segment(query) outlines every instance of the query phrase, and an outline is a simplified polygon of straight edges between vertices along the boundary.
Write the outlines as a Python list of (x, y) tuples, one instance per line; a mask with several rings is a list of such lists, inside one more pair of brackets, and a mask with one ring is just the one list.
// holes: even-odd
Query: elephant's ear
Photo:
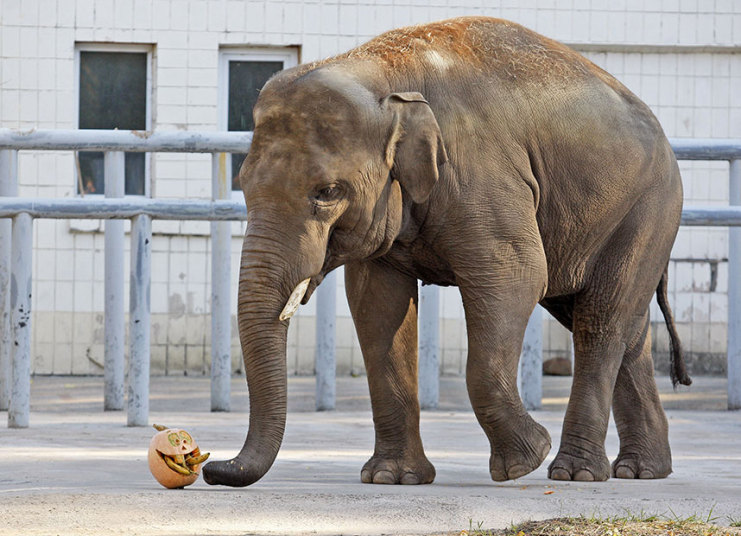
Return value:
[(447, 161), (447, 157), (438, 123), (426, 99), (418, 92), (392, 93), (383, 99), (382, 105), (390, 109), (393, 115), (393, 124), (386, 148), (386, 162), (392, 169), (392, 175), (410, 195), (413, 201), (417, 203), (424, 202), (429, 196), (439, 176), (438, 167)]

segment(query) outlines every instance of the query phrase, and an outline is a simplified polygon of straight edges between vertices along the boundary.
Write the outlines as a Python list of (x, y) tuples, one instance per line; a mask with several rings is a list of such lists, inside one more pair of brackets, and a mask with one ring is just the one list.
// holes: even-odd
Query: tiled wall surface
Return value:
[[(456, 16), (481, 14), (507, 18), (572, 45), (623, 81), (652, 107), (670, 137), (741, 137), (741, 90), (741, 51), (741, 3), (730, 0), (410, 0), (342, 1), (146, 0), (2, 0), (0, 7), (0, 126), (14, 128), (76, 128), (77, 71), (75, 52), (77, 44), (97, 43), (148, 44), (153, 50), (152, 126), (157, 130), (218, 130), (219, 125), (219, 58), (222, 51), (251, 46), (300, 46), (300, 60), (307, 61), (336, 54), (390, 28)], [(102, 361), (103, 259), (102, 225), (97, 222), (36, 221), (35, 228), (33, 347), (35, 373), (99, 374)], [(203, 374), (209, 370), (209, 226), (204, 223), (155, 222), (152, 259), (153, 372)], [(681, 229), (670, 268), (670, 297), (686, 347), (696, 355), (721, 355), (725, 348), (725, 321), (727, 310), (727, 233), (725, 229)], [(153, 154), (151, 195), (158, 197), (209, 198), (211, 164), (208, 155)], [(21, 153), (19, 166), (21, 196), (70, 197), (75, 195), (74, 159), (70, 153)], [(463, 372), (466, 344), (462, 307), (456, 289), (444, 289), (441, 302), (442, 368), (447, 374)], [(727, 164), (682, 163), (687, 204), (723, 204), (728, 202)], [(313, 303), (297, 314), (289, 332), (289, 371), (312, 373), (314, 334)], [(363, 366), (342, 288), (338, 294), (338, 344), (340, 373), (362, 372)], [(569, 339), (564, 330), (550, 320), (545, 327), (547, 355), (568, 353)], [(232, 267), (234, 297), (242, 226), (234, 224)], [(657, 352), (666, 351), (666, 334), (658, 327), (654, 336)], [(240, 368), (239, 346), (234, 328), (233, 359), (235, 370)]]

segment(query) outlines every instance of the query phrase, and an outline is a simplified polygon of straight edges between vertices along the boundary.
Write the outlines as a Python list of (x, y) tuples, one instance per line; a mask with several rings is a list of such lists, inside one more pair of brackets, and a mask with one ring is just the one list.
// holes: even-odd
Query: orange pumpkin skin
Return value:
[(155, 434), (150, 443), (148, 454), (148, 462), (150, 471), (156, 480), (163, 486), (170, 489), (177, 488), (182, 488), (196, 482), (201, 464), (190, 466), (193, 474), (187, 476), (176, 472), (166, 465), (162, 455), (186, 455), (192, 453), (198, 449), (197, 445), (188, 432), (180, 429), (166, 429)]

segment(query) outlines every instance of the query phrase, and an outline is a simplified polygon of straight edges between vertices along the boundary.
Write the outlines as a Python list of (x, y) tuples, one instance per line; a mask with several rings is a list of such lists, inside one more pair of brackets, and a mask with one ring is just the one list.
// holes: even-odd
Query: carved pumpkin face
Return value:
[(163, 429), (154, 435), (150, 443), (148, 454), (148, 460), (150, 471), (156, 480), (166, 488), (181, 488), (189, 485), (197, 480), (201, 463), (207, 458), (208, 454), (202, 455), (196, 443), (187, 431), (180, 429)]

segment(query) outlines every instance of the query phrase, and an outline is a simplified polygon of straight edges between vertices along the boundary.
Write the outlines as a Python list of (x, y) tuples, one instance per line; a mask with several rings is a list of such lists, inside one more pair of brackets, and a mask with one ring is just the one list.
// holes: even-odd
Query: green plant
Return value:
[(469, 530), (463, 530), (458, 534), (461, 536), (495, 536), (495, 533), (490, 530), (483, 529), (483, 521), (479, 521), (474, 528), (472, 519), (469, 519)]

